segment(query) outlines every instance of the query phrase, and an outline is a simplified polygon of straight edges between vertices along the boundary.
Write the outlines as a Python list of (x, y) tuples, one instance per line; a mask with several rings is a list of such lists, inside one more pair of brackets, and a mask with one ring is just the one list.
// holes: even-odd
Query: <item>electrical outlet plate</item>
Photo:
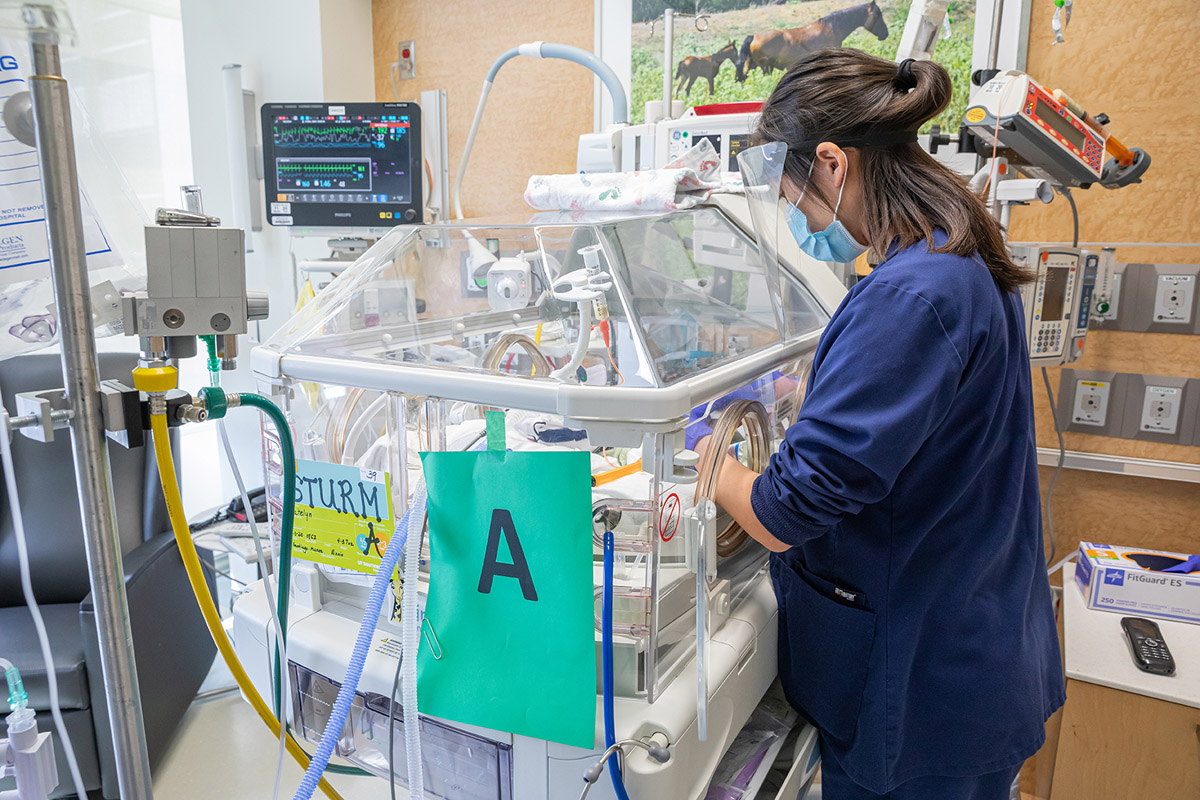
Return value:
[(1182, 388), (1151, 385), (1146, 385), (1142, 407), (1140, 428), (1142, 432), (1174, 435), (1178, 432), (1180, 415), (1184, 392)]
[(1106, 425), (1109, 406), (1111, 383), (1104, 381), (1078, 379), (1076, 383), (1074, 407), (1070, 424), (1102, 427)]
[(415, 44), (414, 40), (399, 41), (397, 52), (398, 58), (396, 66), (397, 70), (396, 74), (397, 80), (406, 80), (415, 78)]
[(1159, 323), (1186, 325), (1191, 322), (1196, 286), (1196, 275), (1160, 274), (1157, 278), (1153, 316), (1154, 322)]

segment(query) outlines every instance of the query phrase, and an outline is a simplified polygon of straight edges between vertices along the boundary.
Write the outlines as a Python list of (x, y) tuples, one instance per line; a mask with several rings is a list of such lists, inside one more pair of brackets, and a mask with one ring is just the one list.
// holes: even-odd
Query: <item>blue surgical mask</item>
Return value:
[[(834, 211), (834, 220), (826, 229), (816, 232), (810, 230), (806, 216), (796, 205), (789, 202), (785, 214), (787, 225), (802, 251), (818, 260), (843, 263), (852, 262), (868, 248), (854, 239), (837, 216), (846, 181), (843, 177)], [(809, 179), (811, 179), (812, 166), (810, 166)], [(805, 195), (802, 191), (800, 199)]]

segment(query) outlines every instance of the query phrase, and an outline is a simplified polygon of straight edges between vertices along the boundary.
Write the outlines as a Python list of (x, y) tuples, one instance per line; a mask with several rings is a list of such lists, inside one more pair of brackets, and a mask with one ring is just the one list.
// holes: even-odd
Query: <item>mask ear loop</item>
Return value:
[(845, 155), (844, 151), (841, 151), (845, 162), (843, 166), (843, 179), (839, 188), (839, 194), (833, 212), (834, 220), (837, 221), (837, 214), (847, 180), (848, 160)]
[[(803, 198), (807, 190), (807, 184), (811, 181), (811, 177), (816, 161), (815, 155), (813, 160), (810, 164), (810, 169), (806, 177), (806, 184), (795, 204), (791, 204), (798, 208), (798, 204)], [(846, 183), (845, 173), (839, 189), (839, 194), (833, 212), (835, 222)], [(848, 170), (848, 159), (846, 159), (843, 169), (844, 173)], [(845, 159), (845, 153), (839, 149)]]
[(807, 190), (807, 186), (811, 179), (816, 160), (815, 155), (813, 160), (810, 164), (810, 169), (806, 176), (806, 180), (805, 185), (798, 199), (794, 205), (798, 208), (798, 204), (802, 201)]

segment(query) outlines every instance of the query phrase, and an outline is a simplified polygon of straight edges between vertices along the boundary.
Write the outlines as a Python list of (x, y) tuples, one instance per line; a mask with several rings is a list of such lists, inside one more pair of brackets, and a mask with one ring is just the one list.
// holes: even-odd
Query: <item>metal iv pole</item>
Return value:
[(71, 437), (91, 589), (95, 612), (105, 697), (113, 742), (120, 795), (123, 800), (151, 800), (151, 780), (111, 482), (111, 473), (100, 406), (99, 379), (88, 282), (79, 187), (67, 82), (62, 78), (57, 31), (34, 31), (30, 33), (34, 74), (28, 78), (49, 240), (50, 261), (59, 327), (65, 391), (71, 412)]

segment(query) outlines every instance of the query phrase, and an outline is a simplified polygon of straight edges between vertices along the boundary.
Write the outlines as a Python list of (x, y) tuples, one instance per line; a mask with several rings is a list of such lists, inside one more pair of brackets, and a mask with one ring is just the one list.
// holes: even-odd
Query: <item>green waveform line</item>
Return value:
[(277, 124), (274, 129), (276, 136), (282, 133), (289, 134), (305, 134), (322, 135), (344, 133), (363, 133), (369, 135), (369, 131), (364, 131), (360, 126), (320, 126), (304, 125), (291, 128), (287, 128), (281, 131), (280, 127)]
[(297, 164), (285, 163), (278, 166), (279, 172), (353, 172), (361, 174), (365, 172), (365, 165), (356, 164), (352, 165), (342, 165), (334, 164), (330, 165), (318, 164)]

